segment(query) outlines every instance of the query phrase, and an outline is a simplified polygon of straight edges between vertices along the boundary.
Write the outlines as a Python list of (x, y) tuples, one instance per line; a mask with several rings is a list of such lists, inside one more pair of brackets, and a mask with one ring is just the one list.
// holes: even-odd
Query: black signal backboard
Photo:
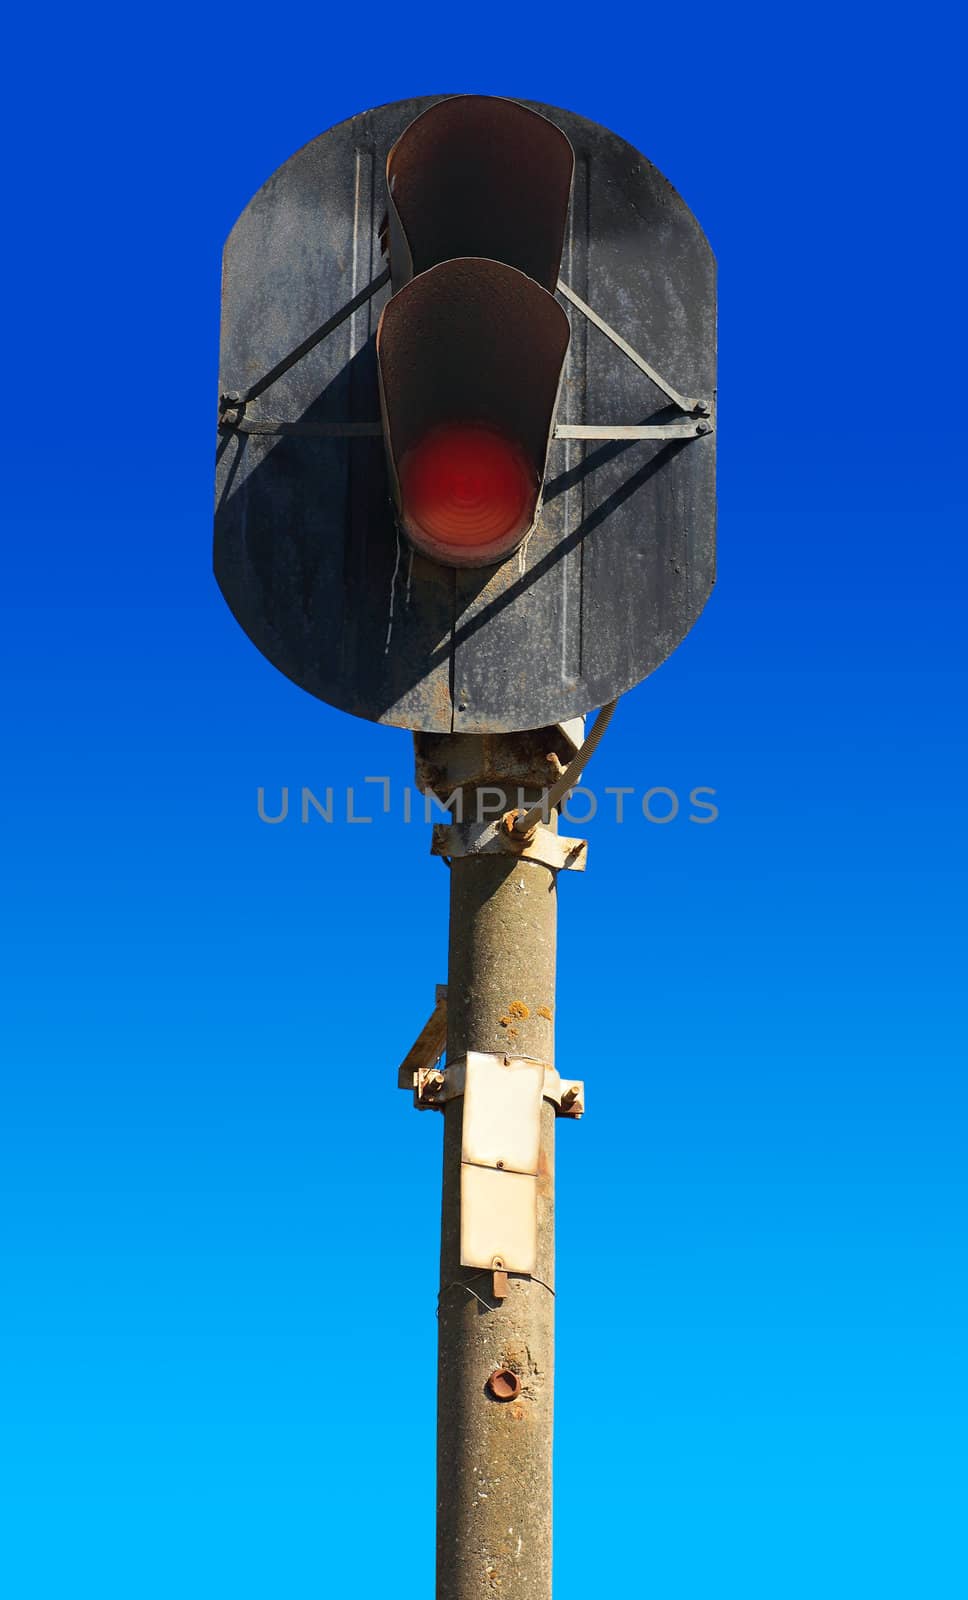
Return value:
[[(381, 434), (374, 334), (390, 286), (385, 285), (269, 384), (266, 377), (386, 270), (379, 235), (387, 204), (384, 171), (388, 151), (407, 124), (439, 96), (372, 109), (318, 137), (284, 164), (250, 202), (230, 235), (224, 255), (220, 395), (250, 397), (243, 411), (225, 406), (218, 450), (215, 570), (222, 592), (244, 630), (270, 661), (307, 691), (344, 710), (380, 722), (429, 731), (509, 731), (552, 724), (599, 706), (640, 681), (671, 654), (701, 611), (714, 582), (714, 428), (688, 440), (553, 440), (539, 524), (521, 549), (500, 567), (454, 571), (417, 556), (395, 528)], [(614, 133), (568, 112), (535, 103), (572, 141), (576, 163), (561, 278), (683, 395), (715, 398), (715, 262), (695, 218), (659, 172)], [(682, 413), (579, 311), (563, 300), (573, 327), (557, 419), (562, 425), (683, 422)], [(336, 424), (355, 424), (357, 436), (325, 432)], [(258, 432), (283, 424), (294, 432)]]

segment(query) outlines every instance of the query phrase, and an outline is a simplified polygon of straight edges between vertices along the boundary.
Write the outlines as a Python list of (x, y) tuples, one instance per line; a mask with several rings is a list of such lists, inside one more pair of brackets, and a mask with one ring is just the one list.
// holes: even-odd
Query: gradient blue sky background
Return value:
[(628, 1594), (667, 1600), (962, 1600), (967, 1591), (964, 976), (964, 590), (962, 106), (955, 8), (865, 6), (563, 9), (237, 6), (31, 10), (7, 28), (3, 615), (5, 916), (0, 1226), (0, 1589), (9, 1600), (254, 1600), (432, 1593), (435, 1302), (440, 1125), (394, 1089), (396, 1066), (445, 974), (446, 873), (398, 809), (367, 826), (258, 822), (256, 788), (411, 780), (410, 738), (332, 712), (274, 673), (234, 624), (209, 573), (220, 244), (254, 189), (304, 141), (366, 106), (422, 93), (471, 90), (546, 100), (610, 125), (662, 168), (702, 221), (721, 263), (721, 578), (704, 618), (670, 663), (622, 704), (589, 781), (717, 791), (714, 825), (591, 822), (589, 874), (562, 883), (558, 1033), (561, 1070), (587, 1079), (589, 1116), (560, 1134), (556, 1600)]

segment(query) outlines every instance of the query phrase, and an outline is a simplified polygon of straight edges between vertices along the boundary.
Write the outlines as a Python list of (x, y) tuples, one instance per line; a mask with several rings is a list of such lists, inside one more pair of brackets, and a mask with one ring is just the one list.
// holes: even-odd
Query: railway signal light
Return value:
[(536, 523), (570, 326), (555, 297), (575, 158), (567, 137), (546, 118), (512, 100), (458, 95), (430, 107), (404, 130), (387, 157), (388, 214), (387, 228), (393, 296), (382, 311), (376, 336), (383, 424), (391, 486), (401, 528), (412, 544), (429, 558), (455, 566), (481, 566), (500, 561), (517, 548)]
[(570, 112), (481, 95), (405, 101), (367, 111), (318, 137), (284, 164), (248, 205), (227, 242), (224, 261), (215, 567), (223, 592), (240, 623), (267, 657), (310, 693), (357, 715), (425, 732), (507, 732), (565, 721), (615, 699), (663, 662), (694, 623), (713, 585), (715, 539), (715, 263), (696, 220), (660, 173), (615, 134)]
[[(383, 106), (330, 130), (287, 161), (249, 204), (225, 245), (215, 563), (224, 596), (258, 648), (302, 687), (346, 711), (417, 731), (417, 786), (454, 810), (432, 846), (450, 865), (449, 1018), (444, 993), (399, 1072), (419, 1106), (445, 1112), (438, 1378), (438, 1593), (469, 1594), (494, 1582), (535, 1597), (550, 1595), (553, 1375), (554, 1115), (582, 1115), (583, 1084), (561, 1079), (554, 1062), (556, 873), (584, 866), (585, 846), (542, 823), (593, 754), (618, 696), (666, 659), (692, 625), (710, 592), (714, 571), (715, 265), (697, 222), (658, 171), (613, 133), (568, 112), (472, 95)], [(578, 754), (560, 769), (571, 718), (602, 707)], [(527, 1424), (508, 1429), (502, 1403), (526, 1397)], [(525, 1350), (532, 1384), (507, 1366), (511, 1348)], [(495, 784), (502, 821), (484, 821), (482, 800)], [(455, 800), (476, 789), (480, 813), (468, 823)], [(482, 1540), (497, 1565), (481, 1568)]]

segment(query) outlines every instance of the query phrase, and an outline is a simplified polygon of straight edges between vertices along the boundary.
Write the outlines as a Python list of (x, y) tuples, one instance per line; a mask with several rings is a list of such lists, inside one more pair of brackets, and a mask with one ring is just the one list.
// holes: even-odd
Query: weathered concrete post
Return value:
[[(554, 1335), (554, 1105), (542, 1101), (538, 1186), (538, 1256), (534, 1277), (510, 1274), (506, 1299), (493, 1297), (493, 1273), (460, 1265), (460, 1178), (463, 1100), (457, 1097), (445, 1106), (439, 1324), (437, 1483), (437, 1600), (548, 1600), (551, 1594)], [(541, 863), (504, 856), (465, 856), (452, 859), (447, 1029), (449, 1061), (473, 1051), (528, 1057), (553, 1065), (557, 903), (555, 870)], [(487, 785), (488, 814), (520, 805), (519, 786), (536, 799), (553, 774), (547, 764), (550, 736), (530, 733), (476, 740), (467, 737), (433, 741), (440, 766), (437, 793), (472, 772)], [(464, 817), (472, 817), (477, 783), (464, 785)]]

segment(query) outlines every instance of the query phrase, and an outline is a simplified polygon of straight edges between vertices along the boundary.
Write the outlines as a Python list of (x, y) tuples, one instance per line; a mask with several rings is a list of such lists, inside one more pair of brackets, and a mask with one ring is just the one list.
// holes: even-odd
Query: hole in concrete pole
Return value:
[(508, 1368), (498, 1368), (490, 1374), (487, 1384), (488, 1389), (493, 1398), (502, 1401), (512, 1400), (517, 1397), (521, 1390), (521, 1382), (519, 1376)]

